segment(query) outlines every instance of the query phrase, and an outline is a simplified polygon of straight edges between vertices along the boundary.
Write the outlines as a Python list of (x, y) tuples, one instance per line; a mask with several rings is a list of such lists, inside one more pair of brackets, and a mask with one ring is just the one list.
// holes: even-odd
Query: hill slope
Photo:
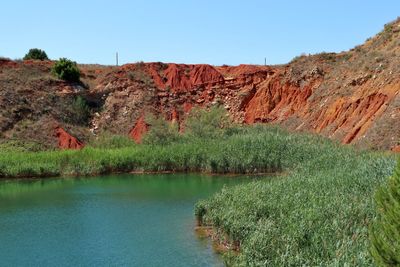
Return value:
[[(138, 141), (147, 128), (143, 118), (146, 113), (162, 114), (167, 120), (181, 121), (194, 105), (205, 107), (219, 103), (223, 105), (238, 123), (276, 123), (293, 130), (315, 132), (347, 144), (351, 143), (371, 148), (400, 150), (400, 59), (400, 20), (385, 25), (383, 31), (363, 44), (349, 51), (336, 54), (328, 53), (298, 57), (288, 64), (280, 66), (256, 66), (252, 65), (226, 66), (195, 65), (155, 63), (138, 63), (115, 67), (92, 65), (79, 65), (82, 72), (82, 84), (70, 84), (53, 78), (50, 74), (52, 62), (14, 61), (0, 58), (0, 139), (19, 139), (43, 143), (45, 147), (80, 148), (93, 135), (105, 130), (119, 134), (130, 135)], [(85, 99), (89, 110), (79, 105), (79, 97)]]

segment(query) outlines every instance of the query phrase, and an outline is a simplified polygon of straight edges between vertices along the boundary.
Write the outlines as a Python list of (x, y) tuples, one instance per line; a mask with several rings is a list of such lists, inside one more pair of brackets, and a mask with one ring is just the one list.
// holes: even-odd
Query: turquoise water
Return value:
[(225, 185), (230, 186), (239, 183), (244, 179), (175, 174), (173, 175), (124, 175), (79, 179), (49, 179), (29, 181), (0, 181), (0, 266), (223, 266), (222, 261), (212, 248), (211, 241), (197, 237), (194, 230), (195, 222), (193, 207), (196, 201), (210, 195)]

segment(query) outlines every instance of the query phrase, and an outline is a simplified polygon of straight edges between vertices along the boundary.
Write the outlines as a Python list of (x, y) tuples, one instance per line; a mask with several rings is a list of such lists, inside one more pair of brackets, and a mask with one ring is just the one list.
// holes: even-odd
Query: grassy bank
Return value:
[(153, 144), (133, 145), (114, 148), (106, 147), (93, 147), (89, 146), (82, 150), (76, 151), (64, 151), (56, 150), (52, 151), (32, 152), (10, 151), (0, 152), (0, 177), (28, 177), (101, 174), (116, 172), (128, 172), (132, 171), (157, 172), (165, 171), (186, 172), (233, 173), (245, 173), (278, 172), (283, 170), (289, 162), (282, 162), (291, 144), (287, 143), (284, 136), (276, 129), (267, 130), (260, 128), (247, 129), (242, 128), (233, 133), (211, 140), (203, 138), (195, 138), (183, 137), (178, 141), (167, 144)]
[(229, 265), (246, 266), (373, 266), (372, 260), (368, 252), (368, 225), (374, 216), (373, 195), (375, 190), (393, 171), (395, 160), (393, 156), (373, 152), (361, 151), (349, 146), (342, 146), (329, 140), (313, 135), (289, 133), (278, 128), (265, 126), (231, 127), (220, 127), (218, 119), (213, 127), (206, 129), (200, 125), (212, 125), (213, 117), (196, 125), (199, 120), (188, 121), (185, 135), (178, 134), (176, 126), (162, 123), (158, 127), (153, 126), (141, 146), (123, 138), (107, 138), (99, 143), (93, 142), (81, 151), (53, 151), (31, 152), (13, 148), (0, 151), (0, 177), (26, 177), (103, 174), (114, 172), (157, 172), (166, 171), (179, 172), (244, 173), (282, 172), (286, 174), (273, 179), (256, 181), (223, 190), (212, 197), (196, 204), (195, 214), (204, 225), (210, 226), (236, 244), (240, 244), (240, 252), (238, 256), (225, 255)]
[(368, 251), (368, 226), (374, 216), (373, 194), (378, 185), (382, 184), (392, 172), (395, 162), (394, 157), (365, 151), (358, 151), (351, 147), (343, 147), (326, 140), (308, 136), (292, 135), (281, 132), (282, 141), (287, 145), (281, 156), (284, 168), (289, 174), (270, 181), (257, 181), (224, 190), (207, 200), (201, 201), (196, 205), (195, 213), (204, 225), (212, 226), (222, 236), (228, 237), (229, 241), (240, 245), (240, 256), (231, 256), (227, 254), (225, 258), (229, 265), (246, 266), (374, 266)]

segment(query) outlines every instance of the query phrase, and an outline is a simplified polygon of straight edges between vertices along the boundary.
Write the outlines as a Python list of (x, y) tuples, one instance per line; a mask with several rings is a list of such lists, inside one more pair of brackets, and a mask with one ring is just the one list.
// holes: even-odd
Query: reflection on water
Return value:
[(230, 186), (242, 182), (244, 179), (181, 174), (168, 175), (124, 175), (79, 179), (47, 179), (22, 181), (0, 181), (0, 257), (2, 265), (15, 266), (35, 266), (39, 265), (64, 266), (78, 265), (93, 266), (116, 266), (221, 266), (221, 261), (213, 251), (209, 240), (196, 238), (194, 227), (193, 205), (199, 199), (210, 195), (224, 186)]

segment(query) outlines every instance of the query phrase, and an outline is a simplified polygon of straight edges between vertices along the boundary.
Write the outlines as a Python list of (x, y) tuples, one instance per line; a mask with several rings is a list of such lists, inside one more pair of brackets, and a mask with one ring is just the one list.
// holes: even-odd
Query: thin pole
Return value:
[(118, 52), (116, 52), (116, 66), (118, 66)]
[(265, 57), (264, 64), (266, 67), (266, 59)]

